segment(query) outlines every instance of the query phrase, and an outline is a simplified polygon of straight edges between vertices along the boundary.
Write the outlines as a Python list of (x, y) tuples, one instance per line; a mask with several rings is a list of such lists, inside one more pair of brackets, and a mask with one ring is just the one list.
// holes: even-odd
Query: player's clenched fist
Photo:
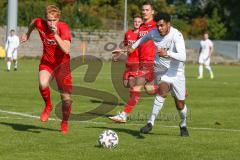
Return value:
[(50, 28), (53, 33), (53, 34), (57, 34), (57, 27), (53, 25), (53, 26), (50, 27)]
[(29, 38), (25, 32), (20, 38), (21, 43), (26, 42), (28, 39)]
[(166, 50), (162, 48), (158, 48), (158, 53), (160, 57), (167, 57), (168, 55), (167, 54), (167, 50)]

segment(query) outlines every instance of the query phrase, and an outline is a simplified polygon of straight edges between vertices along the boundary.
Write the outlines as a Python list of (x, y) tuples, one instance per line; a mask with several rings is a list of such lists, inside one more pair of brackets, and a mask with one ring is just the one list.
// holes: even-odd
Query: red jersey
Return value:
[[(139, 46), (138, 49), (139, 53), (139, 57), (140, 61), (152, 61), (154, 60), (155, 52), (155, 46), (152, 40), (150, 40), (145, 43)], [(138, 38), (140, 38), (147, 34), (152, 30), (156, 28), (156, 22), (152, 20), (151, 21), (143, 23), (140, 27), (139, 30)]]
[[(38, 31), (43, 44), (43, 53), (42, 57), (41, 62), (45, 62), (53, 64), (59, 64), (69, 60), (70, 59), (70, 55), (62, 51), (60, 47), (57, 43), (53, 33), (49, 28), (47, 24), (46, 20), (45, 20), (41, 18), (36, 18), (33, 22)], [(62, 40), (67, 40), (71, 41), (71, 37), (70, 30), (67, 24), (59, 21), (56, 26), (57, 28), (58, 35), (60, 36)]]
[[(129, 30), (125, 33), (124, 42), (124, 46), (131, 45), (136, 42), (136, 41), (138, 38), (138, 32), (136, 33), (135, 34), (134, 30)], [(139, 62), (138, 52), (137, 48), (135, 51), (128, 55), (127, 63), (136, 62), (134, 63)]]

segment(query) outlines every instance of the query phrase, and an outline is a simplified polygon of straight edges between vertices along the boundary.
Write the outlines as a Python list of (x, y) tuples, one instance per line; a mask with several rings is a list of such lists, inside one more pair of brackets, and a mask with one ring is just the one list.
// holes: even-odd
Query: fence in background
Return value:
[[(105, 49), (109, 47), (113, 49), (115, 43), (117, 48), (121, 42), (123, 38), (123, 32), (118, 31), (108, 31), (110, 32), (97, 31), (93, 32), (89, 31), (87, 32), (75, 30), (73, 35), (71, 53), (73, 57), (85, 54), (95, 55), (95, 56), (107, 59), (111, 58), (111, 51)], [(240, 41), (214, 41), (214, 51), (216, 55), (221, 55), (230, 59), (235, 60), (240, 60)], [(19, 56), (30, 56), (32, 57), (41, 56), (42, 52), (42, 45), (39, 37), (37, 31), (34, 31), (31, 37), (29, 42), (23, 45), (19, 49)], [(198, 52), (200, 40), (185, 40), (187, 49), (194, 49)], [(5, 27), (0, 27), (0, 44), (4, 49), (4, 44), (6, 32), (5, 31)], [(26, 27), (18, 28), (18, 34), (20, 35), (24, 32), (26, 32)], [(189, 53), (192, 54), (194, 53)]]
[[(231, 59), (236, 59), (240, 60), (240, 41), (213, 41), (214, 45), (214, 51), (215, 53)], [(200, 41), (198, 40), (186, 40), (186, 48), (191, 48), (196, 49), (198, 50), (200, 46)]]

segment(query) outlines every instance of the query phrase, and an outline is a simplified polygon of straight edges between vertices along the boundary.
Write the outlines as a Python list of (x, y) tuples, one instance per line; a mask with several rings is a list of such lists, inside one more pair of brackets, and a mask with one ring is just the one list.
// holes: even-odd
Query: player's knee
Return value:
[(140, 92), (142, 88), (142, 86), (140, 85), (136, 85), (132, 87), (132, 91), (136, 92)]
[(154, 95), (156, 93), (154, 85), (152, 85), (146, 84), (144, 87), (145, 90), (147, 94), (152, 95)]
[(62, 105), (65, 106), (70, 106), (72, 103), (72, 99), (70, 94), (65, 93), (61, 93)]
[(143, 86), (146, 82), (146, 80), (144, 76), (140, 76), (142, 77), (137, 77), (136, 81), (136, 85), (139, 86)]
[(167, 97), (168, 94), (170, 90), (170, 85), (169, 84), (165, 82), (161, 82), (159, 85), (158, 94), (163, 97), (165, 97), (163, 98)]
[(45, 89), (45, 88), (49, 87), (49, 82), (45, 80), (40, 80), (39, 82), (39, 86), (41, 89)]
[(128, 82), (128, 86), (131, 88), (135, 86), (136, 84), (136, 79), (134, 77), (130, 77)]
[(177, 100), (176, 98), (175, 103), (176, 103), (176, 107), (178, 110), (182, 110), (183, 109), (185, 105), (185, 101), (183, 100)]

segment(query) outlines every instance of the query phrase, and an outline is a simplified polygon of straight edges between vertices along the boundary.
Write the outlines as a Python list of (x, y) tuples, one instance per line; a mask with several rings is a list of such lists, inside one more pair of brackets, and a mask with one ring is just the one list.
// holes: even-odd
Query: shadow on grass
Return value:
[(1, 125), (9, 126), (13, 128), (13, 129), (17, 131), (30, 132), (34, 133), (38, 133), (42, 132), (40, 130), (55, 131), (59, 132), (59, 130), (46, 128), (36, 126), (32, 125), (21, 124), (17, 123), (12, 123), (0, 122)]
[[(138, 139), (143, 139), (147, 138), (145, 136), (149, 135), (156, 136), (169, 136), (178, 137), (178, 135), (176, 135), (168, 133), (155, 133), (151, 132), (147, 134), (143, 134), (139, 132), (141, 131), (138, 131), (141, 129), (137, 130), (125, 128), (121, 128), (107, 127), (100, 127), (92, 126), (90, 127), (85, 127), (88, 128), (96, 128), (105, 130), (109, 129), (114, 131), (118, 133), (119, 132), (125, 133), (134, 136), (132, 137), (136, 137)], [(121, 125), (120, 123), (119, 125)]]
[(114, 105), (123, 106), (124, 104), (125, 103), (121, 103), (107, 102), (98, 100), (90, 99), (90, 102), (93, 103), (99, 103), (103, 104)]
[(126, 133), (135, 137), (138, 139), (144, 139), (145, 137), (141, 134), (140, 133), (138, 130), (134, 130), (125, 128), (118, 128), (104, 127), (96, 127), (90, 126), (92, 127), (85, 127), (88, 128), (95, 128), (107, 130), (108, 129), (118, 132)]

